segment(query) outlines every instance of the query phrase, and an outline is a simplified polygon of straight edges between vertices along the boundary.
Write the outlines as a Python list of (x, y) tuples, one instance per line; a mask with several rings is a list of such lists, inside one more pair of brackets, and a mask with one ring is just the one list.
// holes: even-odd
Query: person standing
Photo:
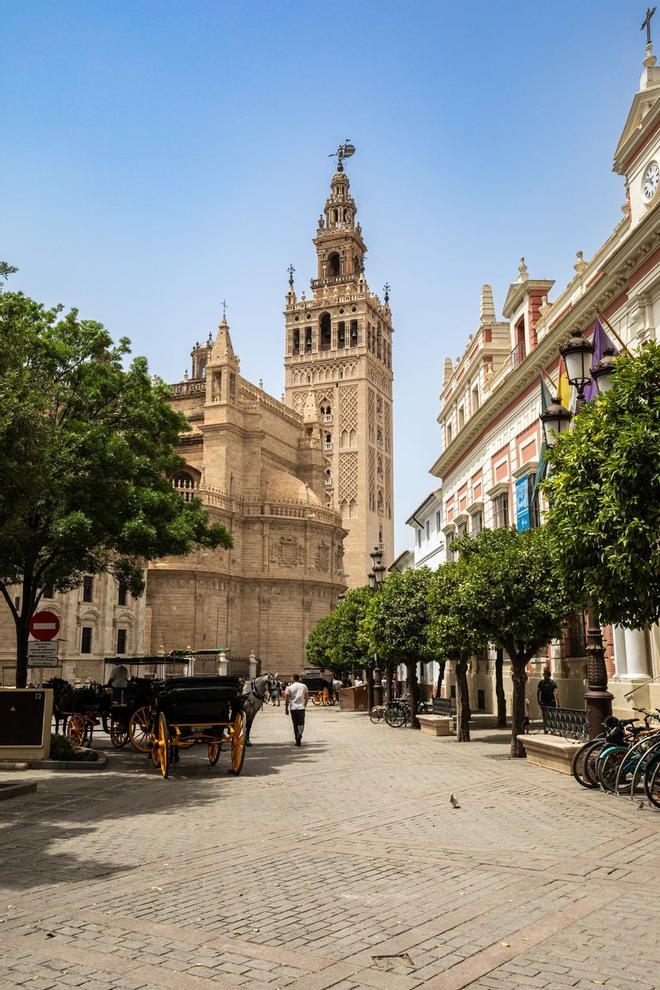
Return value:
[(289, 714), (290, 710), (293, 727), (296, 746), (301, 747), (305, 721), (305, 712), (309, 698), (309, 694), (306, 685), (301, 682), (299, 674), (293, 674), (292, 683), (285, 689), (285, 714)]
[(557, 707), (557, 698), (558, 684), (552, 679), (550, 667), (546, 667), (543, 672), (543, 679), (538, 683), (537, 690), (537, 700), (540, 707)]
[(112, 697), (113, 703), (119, 705), (123, 703), (124, 692), (128, 686), (128, 670), (124, 664), (119, 664), (113, 668), (111, 675), (108, 681), (108, 685), (112, 690)]

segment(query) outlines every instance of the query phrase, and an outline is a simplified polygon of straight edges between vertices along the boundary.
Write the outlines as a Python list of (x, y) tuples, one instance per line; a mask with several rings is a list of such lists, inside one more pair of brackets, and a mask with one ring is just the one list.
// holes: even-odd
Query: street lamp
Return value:
[(546, 445), (550, 448), (554, 446), (558, 437), (569, 430), (572, 417), (571, 412), (561, 405), (560, 399), (557, 396), (540, 415), (540, 419), (543, 427)]
[(602, 357), (600, 361), (592, 371), (592, 376), (599, 394), (607, 391), (612, 387), (615, 369), (615, 352), (612, 346), (604, 349)]
[[(383, 563), (384, 550), (381, 546), (376, 546), (370, 555), (372, 562), (372, 570), (368, 573), (369, 585), (374, 594), (378, 593), (384, 579), (386, 569)], [(382, 670), (379, 666), (378, 656), (376, 652), (374, 655), (375, 664), (373, 672), (373, 702), (375, 706), (382, 705), (383, 700)]]
[[(586, 609), (588, 623), (587, 638), (587, 689), (584, 696), (590, 738), (594, 738), (602, 731), (602, 723), (612, 712), (613, 695), (608, 691), (608, 677), (597, 601), (593, 598), (588, 598)], [(584, 403), (584, 391), (592, 376), (591, 361), (594, 350), (593, 343), (581, 336), (580, 330), (576, 329), (571, 332), (571, 341), (560, 352), (565, 362), (569, 383), (577, 389), (576, 409)], [(571, 423), (571, 413), (562, 406), (558, 398), (540, 416), (548, 447), (554, 446), (559, 435), (568, 431)], [(613, 369), (612, 352), (610, 348), (594, 371), (597, 389), (600, 393), (610, 387)]]
[(594, 344), (582, 336), (580, 330), (576, 328), (571, 333), (571, 340), (560, 352), (566, 366), (569, 383), (577, 389), (577, 403), (581, 405), (584, 401), (584, 391), (591, 378), (591, 363), (594, 350)]

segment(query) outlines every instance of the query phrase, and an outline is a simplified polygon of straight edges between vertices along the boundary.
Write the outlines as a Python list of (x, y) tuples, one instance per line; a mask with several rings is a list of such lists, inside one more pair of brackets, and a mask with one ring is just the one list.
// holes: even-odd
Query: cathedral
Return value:
[(343, 589), (367, 584), (373, 547), (382, 546), (386, 561), (393, 558), (392, 413), (392, 330), (388, 291), (383, 302), (369, 290), (364, 271), (366, 247), (341, 157), (316, 232), (317, 269), (309, 297), (296, 294), (291, 267), (285, 310), (285, 402), (280, 402), (243, 378), (225, 317), (215, 338), (194, 346), (190, 377), (172, 387), (172, 404), (187, 415), (190, 426), (179, 447), (187, 467), (172, 480), (184, 498), (200, 496), (211, 514), (233, 532), (234, 548), (157, 561), (148, 570), (147, 606), (150, 617), (152, 653), (190, 646), (195, 649), (225, 647), (235, 656), (255, 652), (270, 670), (288, 674), (304, 665), (307, 636), (316, 621), (332, 609)]
[[(307, 636), (317, 621), (332, 610), (344, 589), (367, 584), (373, 548), (382, 546), (386, 563), (393, 558), (392, 419), (392, 326), (387, 287), (382, 302), (367, 286), (364, 269), (366, 247), (341, 157), (316, 232), (317, 271), (309, 295), (296, 293), (291, 269), (285, 308), (285, 394), (281, 402), (241, 376), (240, 365), (224, 315), (215, 334), (192, 348), (190, 371), (171, 388), (171, 403), (189, 422), (177, 448), (186, 465), (171, 481), (184, 499), (201, 498), (212, 520), (220, 521), (233, 535), (232, 550), (200, 550), (182, 558), (170, 557), (148, 564), (146, 599), (134, 601), (106, 575), (88, 579), (79, 590), (52, 596), (47, 606), (61, 618), (60, 669), (49, 672), (75, 680), (104, 677), (103, 657), (115, 654), (125, 659), (182, 649), (227, 651), (232, 658), (256, 654), (264, 668), (287, 676), (305, 666)], [(5, 608), (0, 616), (0, 660), (6, 657), (2, 680), (13, 675), (13, 625)]]

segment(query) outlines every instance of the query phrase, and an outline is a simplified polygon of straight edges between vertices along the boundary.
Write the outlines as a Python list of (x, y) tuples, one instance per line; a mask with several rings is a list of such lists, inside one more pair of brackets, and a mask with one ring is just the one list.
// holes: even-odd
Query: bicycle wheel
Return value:
[(597, 774), (599, 783), (603, 790), (609, 793), (614, 793), (618, 773), (619, 769), (624, 762), (628, 752), (628, 748), (619, 747), (612, 748), (607, 752), (602, 754), (597, 761)]
[(584, 765), (584, 786), (590, 788), (597, 788), (599, 785), (597, 774), (597, 761), (601, 751), (609, 745), (605, 738), (593, 740), (585, 756)]
[(407, 720), (405, 711), (401, 705), (393, 705), (388, 707), (385, 713), (385, 720), (390, 727), (401, 727), (405, 726)]
[(656, 753), (647, 766), (644, 778), (644, 789), (646, 796), (651, 804), (656, 808), (660, 808), (660, 753)]
[(629, 793), (631, 800), (635, 800), (635, 796), (638, 790), (644, 790), (644, 785), (647, 769), (653, 765), (656, 758), (660, 758), (660, 736), (654, 735), (651, 739), (648, 746), (634, 768), (631, 780)]
[(591, 783), (585, 775), (585, 763), (588, 752), (594, 744), (595, 740), (590, 740), (585, 743), (574, 753), (571, 763), (571, 772), (575, 780), (582, 786), (586, 788), (592, 788), (597, 785)]
[(385, 715), (385, 710), (381, 706), (372, 708), (370, 715), (370, 721), (375, 724), (379, 724), (383, 719)]
[(631, 747), (625, 759), (619, 768), (615, 785), (615, 792), (619, 795), (627, 794), (634, 799), (635, 792), (641, 783), (650, 752), (659, 741), (657, 734), (653, 734), (640, 739)]

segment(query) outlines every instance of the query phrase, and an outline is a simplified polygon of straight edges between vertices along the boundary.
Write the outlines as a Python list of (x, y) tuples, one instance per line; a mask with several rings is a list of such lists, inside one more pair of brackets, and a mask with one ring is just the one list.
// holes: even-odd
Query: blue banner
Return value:
[(526, 530), (530, 528), (530, 514), (528, 477), (524, 476), (516, 481), (516, 526), (518, 531)]

